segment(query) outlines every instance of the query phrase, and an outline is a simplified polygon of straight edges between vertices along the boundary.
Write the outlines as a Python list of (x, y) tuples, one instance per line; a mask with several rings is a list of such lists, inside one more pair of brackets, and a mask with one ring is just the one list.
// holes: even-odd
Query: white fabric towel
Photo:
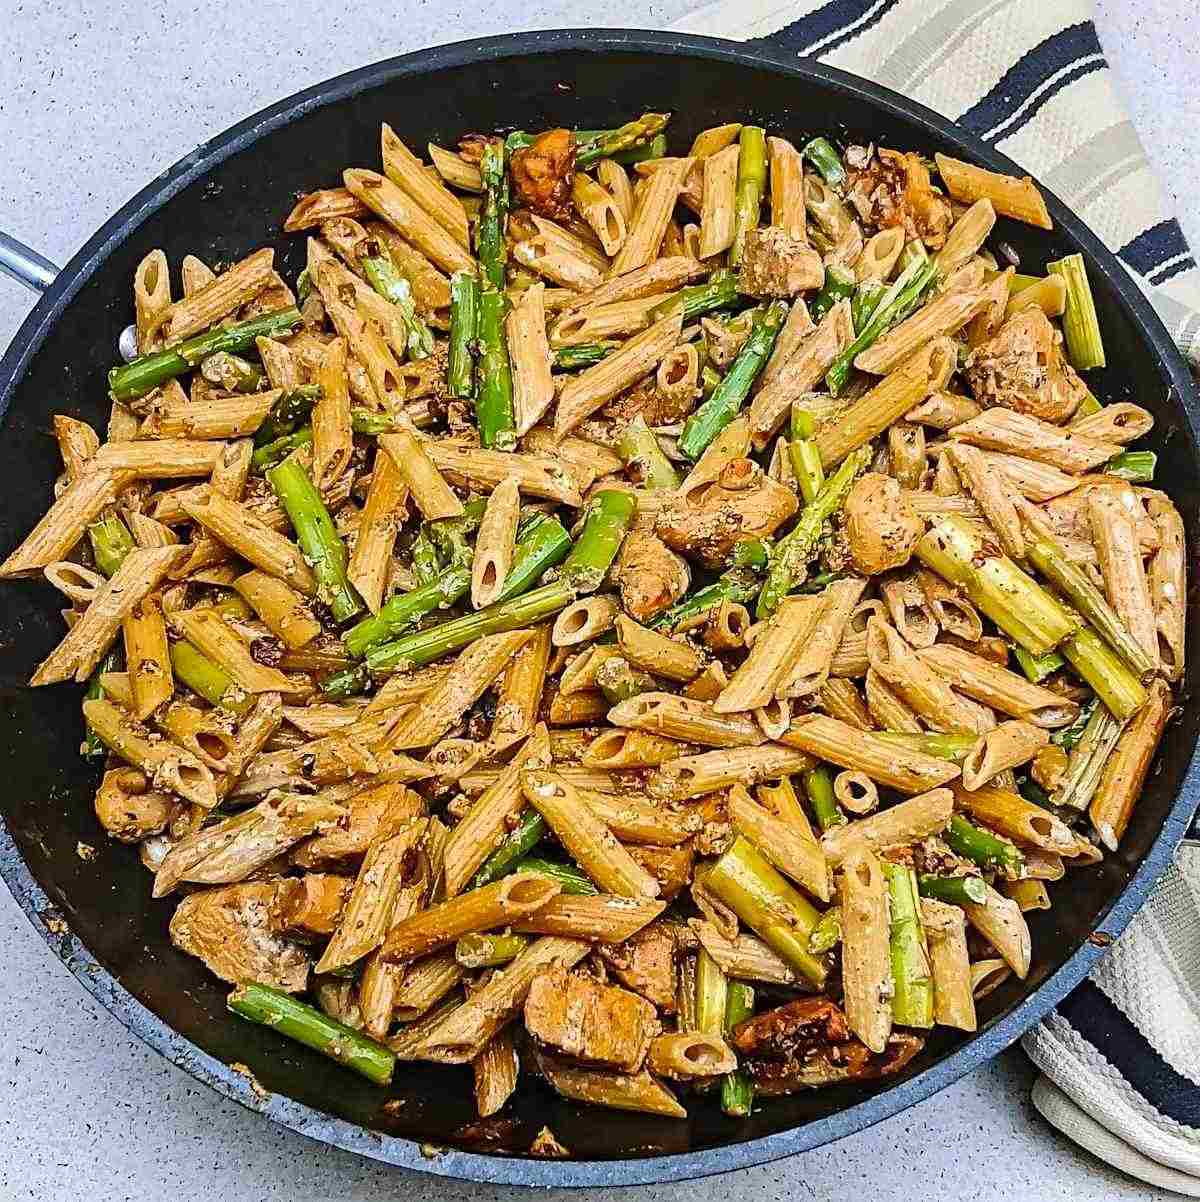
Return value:
[[(1129, 118), (1119, 101), (1085, 0), (717, 0), (676, 23), (683, 31), (755, 42), (823, 61), (919, 100), (1006, 154), (1062, 198), (1116, 254), (1151, 300), (1182, 352), (1200, 368), (1200, 273), (1177, 221), (1171, 216)], [(1150, 900), (1089, 979), (1023, 1041), (1042, 1074), (1033, 1091), (1033, 1102), (1048, 1121), (1077, 1143), (1126, 1173), (1157, 1187), (1200, 1198), (1200, 844), (1185, 846)]]

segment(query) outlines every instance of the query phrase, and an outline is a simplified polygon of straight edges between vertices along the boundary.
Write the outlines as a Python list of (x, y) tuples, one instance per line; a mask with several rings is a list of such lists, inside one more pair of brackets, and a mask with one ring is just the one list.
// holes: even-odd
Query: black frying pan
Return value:
[[(1185, 830), (1197, 797), (1196, 749), (1200, 710), (1190, 705), (1169, 729), (1161, 755), (1118, 854), (1053, 886), (1054, 909), (1030, 915), (1035, 959), (1027, 981), (1010, 980), (981, 1003), (981, 1031), (972, 1037), (941, 1029), (901, 1078), (874, 1086), (846, 1086), (763, 1103), (751, 1119), (734, 1121), (702, 1101), (683, 1122), (579, 1108), (527, 1079), (508, 1108), (512, 1121), (500, 1145), (465, 1145), (461, 1129), (474, 1119), (468, 1070), (402, 1065), (391, 1091), (379, 1091), (315, 1054), (226, 1014), (224, 986), (168, 943), (167, 922), (173, 902), (154, 902), (134, 849), (105, 840), (90, 809), (96, 776), (77, 756), (81, 733), (77, 688), (24, 689), (30, 671), (62, 634), (57, 602), (48, 587), (24, 584), (0, 588), (0, 758), (8, 778), (0, 800), (0, 875), (48, 943), (89, 990), (142, 1039), (213, 1087), (303, 1134), (395, 1164), (464, 1179), (553, 1186), (647, 1183), (707, 1175), (813, 1148), (888, 1117), (948, 1084), (1009, 1045), (1079, 982), (1143, 901)], [(819, 130), (929, 153), (939, 148), (1003, 171), (1015, 165), (917, 104), (840, 72), (769, 51), (711, 39), (645, 32), (576, 31), (517, 35), (423, 51), (345, 75), (274, 106), (196, 150), (122, 208), (81, 250), (44, 295), (0, 363), (0, 474), (7, 503), (0, 517), (0, 553), (6, 553), (44, 512), (59, 462), (49, 432), (50, 414), (66, 410), (95, 423), (106, 416), (105, 378), (120, 332), (130, 319), (129, 287), (134, 266), (152, 247), (164, 247), (172, 264), (191, 251), (210, 261), (230, 261), (270, 239), (287, 273), (301, 265), (302, 241), (277, 234), (296, 193), (337, 182), (343, 166), (376, 164), (380, 121), (387, 119), (411, 145), (452, 144), (462, 132), (506, 127), (609, 126), (642, 109), (671, 110), (676, 147), (706, 126), (749, 117), (796, 140)], [(1088, 380), (1101, 397), (1134, 399), (1154, 412), (1161, 478), (1182, 511), (1190, 542), (1197, 531), (1197, 398), (1184, 364), (1150, 306), (1114, 257), (1052, 196), (1052, 235), (1001, 220), (998, 231), (1031, 269), (1076, 250), (1088, 260), (1110, 366)], [(545, 1124), (578, 1159), (546, 1161), (519, 1158)], [(229, 1064), (246, 1064), (270, 1095), (261, 1099)], [(92, 863), (75, 854), (81, 839), (99, 849)], [(1188, 699), (1200, 670), (1193, 658), (1183, 689)], [(431, 1157), (422, 1143), (449, 1149)]]

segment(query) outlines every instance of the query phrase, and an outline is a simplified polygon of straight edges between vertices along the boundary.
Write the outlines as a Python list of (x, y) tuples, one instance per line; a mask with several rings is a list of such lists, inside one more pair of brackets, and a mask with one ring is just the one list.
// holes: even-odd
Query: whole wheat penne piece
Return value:
[(748, 656), (735, 672), (726, 688), (714, 702), (716, 713), (735, 713), (767, 705), (776, 695), (784, 681), (788, 679), (797, 658), (828, 603), (827, 596), (819, 595), (786, 597), (767, 625), (757, 633)]
[(804, 752), (775, 744), (768, 744), (757, 747), (714, 750), (664, 763), (648, 783), (650, 794), (669, 800), (685, 800), (724, 790), (736, 782), (749, 786), (808, 769), (813, 763), (811, 756)]
[(669, 693), (649, 692), (638, 695), (618, 704), (609, 711), (607, 720), (614, 725), (666, 736), (684, 742), (713, 747), (737, 747), (757, 745), (764, 741), (762, 734), (752, 720), (734, 713), (722, 713), (713, 704), (682, 697)]
[(879, 802), (878, 791), (874, 782), (864, 773), (854, 770), (845, 770), (838, 773), (834, 779), (833, 786), (834, 797), (841, 806), (850, 813), (859, 816), (867, 815), (877, 809)]
[(168, 263), (165, 253), (160, 249), (154, 249), (139, 262), (134, 274), (133, 288), (138, 354), (145, 354), (158, 348), (160, 342), (157, 337), (157, 332), (171, 303), (171, 289)]
[(270, 248), (262, 248), (241, 260), (203, 287), (177, 301), (160, 313), (155, 334), (160, 335), (165, 345), (171, 345), (210, 327), (252, 300), (274, 281), (274, 251)]
[(143, 514), (131, 512), (125, 515), (127, 524), (137, 546), (144, 548), (162, 547), (179, 544), (179, 536), (167, 526)]
[(518, 263), (562, 288), (585, 293), (598, 287), (604, 278), (603, 270), (574, 245), (540, 234), (519, 242), (513, 247), (513, 256)]
[(1112, 852), (1117, 849), (1139, 797), (1167, 721), (1171, 714), (1171, 694), (1167, 685), (1159, 679), (1150, 686), (1148, 700), (1124, 729), (1108, 759), (1089, 807), (1089, 817), (1102, 844)]
[(903, 227), (893, 226), (877, 233), (867, 240), (859, 257), (853, 266), (856, 282), (875, 281), (885, 281), (889, 279), (904, 247), (905, 233)]
[(785, 336), (793, 322), (807, 332), (786, 360), (776, 365), (773, 360), (769, 362), (762, 382), (750, 405), (748, 419), (756, 446), (761, 449), (780, 426), (796, 397), (815, 388), (838, 355), (854, 337), (849, 302), (835, 304), (815, 328), (811, 328), (806, 309), (797, 310), (798, 301), (794, 305), (781, 337)]
[(332, 188), (310, 192), (301, 197), (285, 220), (283, 227), (286, 232), (297, 232), (317, 227), (325, 221), (337, 218), (359, 218), (369, 213), (367, 207), (345, 188)]
[(543, 238), (552, 246), (561, 247), (568, 250), (601, 271), (607, 270), (609, 260), (603, 251), (596, 235), (585, 223), (573, 221), (570, 227), (533, 212), (518, 214), (514, 222), (515, 232)]
[(1123, 445), (1137, 440), (1149, 434), (1154, 425), (1154, 416), (1141, 406), (1127, 402), (1114, 402), (1102, 407), (1100, 411), (1076, 418), (1069, 423), (1069, 429), (1085, 436)]
[(702, 164), (704, 187), (702, 202), (698, 258), (705, 259), (727, 250), (733, 241), (735, 197), (738, 169), (739, 150), (734, 144), (704, 159)]
[(973, 643), (978, 642), (983, 632), (982, 621), (971, 602), (958, 594), (956, 590), (939, 576), (925, 569), (920, 569), (916, 574), (915, 579), (935, 621), (937, 627), (949, 634)]
[(921, 918), (927, 942), (934, 986), (934, 1017), (937, 1024), (968, 1031), (976, 1031), (977, 1023), (965, 930), (966, 920), (961, 908), (932, 899), (921, 898)]
[(735, 785), (729, 792), (727, 802), (730, 819), (736, 831), (743, 835), (784, 874), (794, 880), (822, 902), (827, 902), (831, 896), (828, 866), (821, 848), (755, 802), (743, 786)]
[(138, 479), (165, 479), (193, 476), (207, 476), (211, 474), (221, 453), (222, 444), (218, 441), (178, 438), (110, 441), (101, 446), (92, 460), (93, 469), (108, 473), (131, 473)]
[(541, 770), (528, 770), (522, 773), (522, 790), (528, 803), (538, 810), (575, 861), (603, 889), (623, 896), (636, 897), (657, 897), (659, 890), (657, 882), (633, 860), (608, 827), (597, 817), (572, 785), (559, 775)]
[(594, 290), (580, 296), (570, 304), (569, 311), (666, 294), (688, 282), (699, 278), (705, 274), (706, 266), (690, 256), (681, 255), (660, 258), (642, 267), (610, 280)]
[(476, 1107), (479, 1117), (485, 1118), (495, 1114), (502, 1109), (515, 1090), (520, 1070), (520, 1062), (515, 1048), (514, 1035), (510, 1027), (497, 1033), (483, 1048), (472, 1061)]
[(383, 944), (392, 922), (393, 910), (408, 873), (412, 872), (413, 853), (425, 832), (428, 819), (414, 819), (395, 835), (375, 840), (367, 850), (336, 929), (316, 966), (317, 972), (328, 972), (354, 963)]
[(464, 1003), (446, 1014), (425, 1034), (420, 1047), (421, 1058), (443, 1063), (466, 1063), (473, 1059), (487, 1042), (520, 1011), (535, 976), (546, 969), (554, 967), (570, 968), (587, 954), (591, 944), (578, 940), (548, 936), (529, 944), (507, 967), (494, 975)]
[(842, 863), (838, 880), (842, 929), (842, 966), (845, 1014), (849, 1028), (875, 1053), (883, 1052), (891, 1032), (892, 1018), (889, 1000), (892, 989), (892, 978), (889, 942), (889, 907), (887, 882), (877, 857), (868, 845), (861, 844), (851, 848)]
[(84, 718), (88, 725), (115, 754), (146, 774), (156, 788), (175, 793), (206, 809), (211, 809), (219, 803), (211, 770), (190, 753), (172, 742), (156, 737), (152, 738), (148, 730), (128, 717), (122, 710), (105, 700), (92, 700), (83, 702)]
[(577, 691), (566, 694), (560, 689), (551, 696), (546, 715), (550, 725), (554, 727), (600, 722), (608, 711), (609, 702), (599, 690)]
[(957, 364), (957, 353), (953, 341), (944, 337), (936, 337), (927, 342), (892, 369), (881, 381), (834, 420), (825, 421), (818, 429), (816, 440), (823, 466), (827, 469), (838, 463), (852, 451), (879, 434), (931, 392), (943, 388)]
[(773, 951), (768, 945), (749, 933), (741, 933), (731, 939), (724, 937), (712, 922), (691, 918), (688, 925), (696, 935), (701, 945), (715, 961), (725, 975), (737, 979), (803, 987), (804, 978)]
[(919, 649), (933, 645), (939, 635), (939, 623), (935, 612), (918, 581), (914, 573), (909, 575), (892, 576), (881, 581), (880, 591), (894, 627), (908, 645)]
[(483, 694), (513, 657), (533, 636), (533, 629), (523, 629), (480, 638), (466, 648), (455, 662), (454, 671), (407, 713), (388, 737), (388, 745), (396, 751), (427, 747), (438, 741)]
[(817, 707), (829, 716), (861, 730), (870, 730), (876, 725), (875, 721), (856, 685), (851, 680), (831, 677), (822, 685), (815, 698)]
[(520, 498), (518, 481), (510, 477), (498, 483), (488, 498), (477, 534), (472, 567), (471, 602), (475, 609), (481, 609), (493, 603), (502, 590), (513, 560), (520, 509)]
[(547, 499), (577, 508), (581, 505), (582, 499), (569, 465), (561, 463), (548, 456), (487, 450), (450, 439), (424, 441), (423, 446), (431, 461), (454, 483), (481, 491), (490, 491), (505, 479), (515, 477), (523, 496)]
[(1050, 738), (1043, 729), (1019, 720), (1011, 720), (1002, 723), (993, 730), (982, 733), (962, 764), (962, 784), (967, 791), (977, 790), (1000, 773), (1029, 762), (1040, 749), (1048, 744)]
[(915, 489), (922, 483), (928, 462), (924, 427), (900, 419), (887, 429), (887, 437), (889, 460), (889, 472), (904, 488)]
[(945, 829), (953, 812), (955, 796), (949, 788), (936, 788), (868, 816), (833, 828), (824, 835), (821, 842), (826, 856), (832, 866), (836, 867), (859, 845), (878, 851), (914, 843)]
[(644, 297), (592, 306), (563, 314), (553, 325), (550, 331), (550, 344), (555, 347), (578, 345), (631, 334), (644, 330), (650, 324), (652, 311), (671, 298), (671, 293), (657, 293)]
[(47, 566), (43, 573), (47, 581), (79, 606), (87, 606), (105, 586), (106, 578), (100, 573), (69, 560)]
[(215, 277), (215, 272), (204, 262), (195, 255), (187, 254), (180, 263), (180, 270), (182, 293), (185, 297), (191, 296), (210, 283)]
[(403, 1023), (410, 1023), (426, 1014), (457, 986), (464, 976), (465, 969), (456, 961), (452, 948), (406, 965), (404, 975), (394, 999), (393, 1017)]
[(996, 211), (991, 201), (984, 197), (971, 204), (952, 226), (941, 249), (933, 256), (941, 277), (945, 280), (974, 257), (990, 235), (996, 221)]
[(414, 502), (427, 521), (461, 516), (463, 511), (462, 503), (442, 476), (441, 472), (428, 453), (431, 444), (416, 437), (411, 431), (402, 430), (380, 436), (379, 444), (394, 463), (411, 494)]
[(1159, 641), (1156, 619), (1133, 514), (1141, 515), (1141, 506), (1132, 489), (1127, 486), (1119, 490), (1095, 489), (1089, 491), (1087, 501), (1092, 533), (1109, 601), (1134, 639), (1146, 650), (1152, 662), (1157, 663)]
[(857, 369), (881, 376), (892, 370), (931, 339), (955, 333), (976, 314), (985, 296), (982, 289), (945, 291), (883, 335), (870, 347), (857, 355), (854, 362)]
[(365, 169), (350, 168), (343, 172), (343, 178), (347, 189), (446, 273), (474, 269), (474, 261), (465, 248), (465, 240), (461, 242), (448, 232), (402, 189), (386, 177)]
[(1160, 669), (1168, 680), (1175, 681), (1181, 679), (1185, 661), (1186, 625), (1186, 570), (1185, 531), (1179, 512), (1170, 500), (1159, 493), (1146, 499), (1146, 509), (1159, 534), (1160, 546), (1150, 563), (1148, 581), (1157, 630)]
[(362, 597), (372, 613), (378, 613), (390, 569), (397, 535), (406, 515), (409, 490), (392, 455), (376, 454), (370, 485), (347, 567), (347, 577)]
[(1048, 230), (1054, 227), (1041, 194), (1030, 177), (1018, 178), (984, 169), (937, 152), (935, 158), (938, 171), (949, 194), (956, 200), (966, 204), (973, 204), (982, 199), (990, 200), (997, 213)]
[(666, 906), (666, 901), (607, 894), (571, 896), (560, 893), (537, 911), (517, 919), (513, 924), (514, 932), (584, 939), (590, 942), (609, 944), (623, 943), (660, 916)]
[(290, 649), (295, 650), (308, 644), (321, 633), (321, 625), (313, 615), (305, 598), (278, 578), (261, 571), (255, 570), (235, 578), (233, 586), (268, 628)]
[(788, 316), (777, 337), (770, 356), (757, 382), (758, 391), (764, 390), (777, 379), (784, 365), (806, 340), (816, 327), (813, 322), (803, 298), (797, 297), (792, 303)]
[(222, 667), (245, 692), (253, 694), (262, 693), (296, 694), (308, 692), (308, 684), (298, 684), (281, 671), (259, 663), (252, 656), (249, 646), (235, 630), (213, 609), (196, 608), (172, 614), (172, 621), (196, 647)]
[(616, 618), (618, 649), (630, 664), (662, 678), (684, 682), (689, 681), (699, 674), (704, 665), (700, 655), (687, 644), (674, 640), (659, 632), (640, 625), (623, 614)]
[(1070, 492), (1078, 486), (1078, 479), (1048, 464), (1019, 456), (992, 451), (981, 451), (985, 463), (997, 471), (1007, 480), (1012, 489), (1030, 501), (1043, 502)]
[(991, 407), (977, 417), (956, 426), (949, 432), (952, 439), (980, 447), (1042, 462), (1077, 476), (1107, 461), (1121, 451), (1119, 444), (1077, 435), (1070, 431), (1033, 417), (1000, 407)]
[(659, 1115), (672, 1118), (686, 1118), (688, 1113), (671, 1092), (645, 1068), (633, 1074), (579, 1067), (567, 1060), (552, 1056), (539, 1049), (536, 1054), (539, 1069), (546, 1081), (561, 1095), (571, 1100), (614, 1109)]
[(955, 689), (1011, 717), (1048, 729), (1070, 725), (1078, 715), (1078, 704), (1048, 689), (1028, 681), (1024, 677), (967, 650), (947, 643), (940, 643), (919, 652), (920, 658), (934, 667)]
[(581, 780), (574, 782), (569, 774), (559, 771), (558, 775), (574, 785), (580, 802), (622, 842), (659, 846), (672, 846), (680, 844), (698, 832), (702, 824), (701, 815), (687, 808), (668, 808), (629, 794), (604, 792), (591, 788)]
[(1024, 559), (1025, 546), (1021, 522), (1009, 493), (1009, 481), (999, 468), (988, 461), (979, 449), (968, 445), (950, 445), (946, 450), (962, 484), (978, 505), (988, 523), (996, 533), (1005, 552), (1016, 559)]
[(55, 414), (53, 420), (53, 429), (69, 483), (78, 478), (99, 447), (100, 441), (94, 429), (87, 423), (67, 415)]
[(136, 473), (127, 470), (93, 469), (82, 473), (62, 492), (24, 540), (11, 552), (0, 567), (0, 576), (8, 578), (37, 575), (48, 565), (63, 560), (83, 535), (87, 526), (99, 516), (136, 477)]
[(523, 436), (522, 449), (543, 456), (560, 458), (577, 470), (581, 481), (585, 477), (595, 478), (622, 472), (625, 465), (611, 449), (588, 439), (572, 436), (558, 439), (550, 427), (538, 424)]
[(555, 432), (560, 436), (565, 435), (593, 413), (655, 367), (679, 339), (682, 326), (682, 309), (659, 321), (624, 344), (621, 348), (598, 363), (568, 380), (561, 388), (555, 422)]
[[(689, 505), (697, 503), (698, 495), (718, 478), (726, 467), (735, 460), (742, 459), (749, 454), (751, 446), (750, 425), (745, 417), (738, 417), (728, 424), (706, 448), (680, 486), (679, 495)], [(641, 507), (639, 498), (639, 512)]]
[(462, 201), (447, 189), (409, 149), (385, 121), (381, 131), (381, 153), (384, 173), (391, 181), (405, 192), (464, 248), (470, 248), (468, 220)]
[[(812, 695), (820, 691), (828, 679), (834, 654), (843, 639), (853, 613), (866, 586), (866, 580), (859, 577), (850, 577), (830, 584), (818, 598), (824, 602), (811, 626), (807, 629), (800, 648), (776, 686), (776, 696), (790, 698)], [(757, 639), (751, 657), (758, 646)]]
[(737, 1056), (721, 1036), (699, 1032), (674, 1032), (658, 1036), (651, 1041), (647, 1062), (647, 1069), (656, 1075), (677, 1081), (693, 1081), (734, 1071), (737, 1067)]
[(985, 903), (965, 903), (962, 908), (967, 920), (996, 950), (1018, 978), (1024, 979), (1028, 973), (1031, 960), (1031, 940), (1027, 924), (1017, 903), (1005, 897), (985, 883), (987, 898)]
[(872, 668), (867, 669), (864, 684), (866, 704), (874, 725), (891, 732), (913, 733), (918, 734), (924, 732), (924, 727), (914, 711), (894, 689)]
[(143, 721), (174, 692), (174, 684), (164, 619), (160, 601), (151, 595), (146, 597), (125, 616), (122, 624), (126, 662), (129, 668), (134, 700), (134, 717)]
[(136, 549), (129, 553), (113, 576), (100, 588), (83, 614), (60, 643), (37, 668), (29, 683), (36, 686), (72, 679), (85, 681), (116, 637), (125, 618), (161, 583), (172, 563), (176, 561), (182, 549), (176, 545), (164, 548)]
[(684, 157), (667, 164), (652, 175), (639, 200), (630, 223), (625, 241), (612, 265), (611, 276), (617, 277), (644, 266), (658, 256), (659, 249), (685, 180), (697, 160), (691, 157)]
[(575, 602), (559, 613), (553, 625), (552, 642), (555, 647), (571, 647), (590, 642), (612, 629), (621, 606), (615, 597), (607, 595), (592, 595)]
[(596, 165), (597, 180), (611, 195), (627, 225), (633, 214), (634, 208), (633, 188), (627, 171), (622, 165), (610, 159), (602, 159)]
[[(769, 167), (770, 189), (770, 225), (784, 229), (789, 237), (802, 243), (808, 243), (805, 204), (805, 187), (802, 158), (792, 143), (783, 138), (771, 136), (766, 139)], [(704, 199), (707, 203), (708, 189), (706, 174)]]
[(447, 184), (464, 191), (479, 193), (483, 191), (482, 177), (478, 166), (458, 154), (430, 142), (427, 147), (431, 162), (438, 173)]
[(257, 429), (282, 393), (276, 390), (269, 392), (260, 392), (220, 397), (204, 401), (194, 401), (182, 395), (177, 398), (167, 398), (154, 406), (142, 431), (158, 438), (196, 439), (206, 440), (238, 438), (251, 434)]
[(1077, 841), (1074, 833), (1051, 811), (1027, 801), (1012, 789), (984, 785), (972, 790), (957, 782), (952, 786), (957, 807), (974, 819), (1018, 843), (1054, 853), (1070, 855)]
[(498, 690), (494, 721), (484, 751), (487, 758), (493, 759), (530, 735), (535, 729), (545, 682), (551, 647), (550, 627), (545, 624), (536, 628), (530, 638), (513, 657), (504, 671)]
[(551, 354), (546, 332), (545, 285), (538, 283), (525, 290), (506, 319), (506, 328), (513, 383), (513, 401), (517, 435), (524, 435), (543, 417), (554, 399), (554, 385), (551, 373)]
[(573, 201), (576, 210), (592, 229), (608, 257), (616, 256), (623, 244), (627, 233), (625, 216), (611, 193), (585, 173), (576, 171), (573, 183)]
[(604, 731), (593, 738), (589, 732), (590, 743), (581, 757), (581, 763), (595, 768), (616, 769), (654, 767), (688, 754), (692, 749), (690, 745), (671, 738), (634, 729), (615, 729)]
[(982, 413), (982, 407), (971, 398), (946, 391), (933, 392), (923, 401), (905, 414), (905, 420), (942, 430), (947, 430)]
[(387, 247), (398, 268), (410, 282), (418, 311), (428, 318), (448, 317), (450, 301), (449, 280), (422, 251), (384, 223), (367, 222), (365, 227), (369, 236), (378, 237)]
[(313, 438), (312, 479), (319, 489), (340, 477), (348, 465), (353, 448), (349, 391), (346, 372), (347, 342), (339, 337), (331, 341), (326, 349), (318, 375), (321, 394), (313, 409), (311, 419)]

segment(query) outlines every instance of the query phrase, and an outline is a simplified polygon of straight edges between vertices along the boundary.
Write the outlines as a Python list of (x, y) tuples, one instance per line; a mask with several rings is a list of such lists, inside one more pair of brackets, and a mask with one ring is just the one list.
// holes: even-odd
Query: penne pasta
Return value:
[(866, 817), (832, 828), (822, 837), (822, 847), (831, 866), (838, 867), (856, 848), (865, 847), (875, 851), (902, 846), (941, 832), (949, 822), (954, 807), (955, 795), (950, 789), (936, 788)]
[(842, 933), (842, 953), (844, 1004), (848, 1026), (873, 1052), (880, 1053), (885, 1048), (892, 1028), (892, 1016), (889, 998), (893, 988), (888, 934), (889, 910), (887, 882), (878, 859), (871, 848), (864, 843), (852, 848), (841, 864), (838, 879)]
[(965, 930), (965, 917), (961, 908), (929, 898), (922, 898), (920, 905), (921, 919), (928, 946), (934, 989), (934, 1017), (937, 1024), (974, 1032), (977, 1028), (973, 986)]
[(957, 201), (971, 205), (982, 200), (990, 201), (996, 213), (1048, 230), (1053, 229), (1053, 224), (1039, 190), (1029, 177), (1021, 179), (977, 167), (941, 153), (934, 153), (937, 169), (948, 192)]

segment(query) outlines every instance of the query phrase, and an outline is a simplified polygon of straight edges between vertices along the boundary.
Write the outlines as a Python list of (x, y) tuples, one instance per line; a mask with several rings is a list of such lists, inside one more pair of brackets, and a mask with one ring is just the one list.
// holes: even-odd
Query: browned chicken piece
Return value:
[(420, 796), (402, 784), (388, 783), (368, 789), (352, 797), (345, 803), (350, 815), (345, 827), (315, 836), (298, 845), (291, 853), (291, 862), (302, 868), (319, 869), (352, 865), (363, 856), (372, 842), (389, 838), (403, 828), (410, 818), (424, 816), (425, 804)]
[(510, 160), (510, 169), (515, 191), (519, 200), (535, 212), (549, 218), (563, 220), (572, 216), (572, 194), (576, 148), (576, 140), (572, 130), (561, 128), (547, 131), (537, 136), (529, 147), (513, 151)]
[(300, 937), (328, 937), (336, 928), (344, 905), (354, 881), (351, 877), (322, 873), (309, 873), (302, 877), (294, 877), (279, 881), (271, 909), (272, 927), (279, 932)]
[(652, 428), (677, 422), (690, 414), (695, 406), (695, 391), (691, 389), (672, 388), (660, 389), (652, 375), (628, 390), (603, 409), (603, 415), (621, 426), (639, 416)]
[(308, 984), (309, 960), (303, 948), (271, 928), (271, 908), (279, 882), (264, 881), (243, 883), (202, 891), (188, 896), (179, 904), (170, 922), (170, 934), (173, 944), (202, 960), (213, 974), (230, 983), (257, 982), (289, 992), (302, 992)]
[(644, 928), (624, 943), (612, 945), (598, 945), (597, 952), (610, 967), (616, 979), (666, 1013), (673, 1013), (675, 1008), (676, 967), (675, 962), (676, 941), (670, 930), (656, 923)]
[(1052, 744), (1038, 750), (1033, 759), (1030, 774), (1034, 781), (1048, 793), (1052, 793), (1059, 788), (1062, 783), (1067, 767), (1067, 753), (1059, 746)]
[(927, 166), (919, 155), (881, 148), (873, 154), (869, 148), (858, 146), (848, 148), (845, 158), (848, 169), (847, 199), (866, 223), (880, 228), (903, 227), (908, 238), (920, 237), (931, 250), (941, 248), (953, 221), (953, 213), (948, 199), (933, 188)]
[(752, 459), (737, 459), (726, 465), (716, 480), (690, 494), (690, 504), (679, 498), (663, 508), (656, 519), (655, 532), (667, 545), (709, 567), (716, 568), (725, 564), (735, 543), (751, 538), (769, 536), (796, 512), (798, 505), (795, 495), (789, 488), (767, 476)]
[(909, 561), (915, 544), (924, 532), (924, 523), (904, 498), (899, 484), (893, 477), (870, 471), (856, 481), (847, 496), (844, 508), (846, 537), (850, 554), (855, 568), (864, 575), (873, 575), (902, 566)]
[(690, 883), (695, 854), (690, 842), (674, 847), (662, 847), (646, 845), (632, 845), (627, 848), (632, 858), (650, 873), (660, 886), (660, 899), (668, 902)]
[(690, 582), (690, 573), (687, 563), (651, 532), (634, 530), (624, 539), (616, 572), (616, 580), (623, 608), (630, 616), (643, 623), (674, 604), (687, 590)]
[(787, 1060), (802, 1057), (827, 1045), (844, 1043), (851, 1038), (845, 1016), (838, 1006), (825, 997), (805, 997), (747, 1019), (735, 1027), (731, 1034), (731, 1041), (736, 1049), (745, 1056), (770, 1060)]
[(739, 291), (760, 299), (791, 299), (803, 291), (820, 288), (824, 279), (824, 267), (820, 254), (810, 246), (793, 238), (781, 227), (769, 226), (750, 230), (746, 233), (739, 277)]
[(539, 1045), (587, 1064), (630, 1072), (636, 1071), (643, 1064), (651, 1039), (660, 1031), (655, 1009), (648, 1001), (625, 989), (603, 985), (557, 967), (535, 976), (525, 1004), (524, 1019), (529, 1034)]
[(102, 826), (112, 837), (125, 842), (137, 842), (149, 836), (161, 833), (183, 809), (183, 803), (173, 794), (149, 790), (148, 778), (136, 768), (123, 767), (106, 771), (94, 800), (95, 812)]
[(1003, 324), (995, 335), (972, 352), (966, 363), (965, 374), (978, 401), (985, 405), (997, 405), (1056, 424), (1070, 419), (1088, 392), (1087, 387), (1065, 358), (1062, 347), (1062, 337), (1040, 309), (1031, 307), (1020, 312)]
[(751, 320), (741, 317), (727, 322), (705, 317), (701, 319), (701, 326), (704, 336), (708, 358), (715, 368), (723, 372), (731, 365), (749, 337), (751, 326)]
[(744, 1065), (753, 1079), (756, 1092), (762, 1096), (779, 1096), (853, 1080), (872, 1080), (898, 1073), (923, 1048), (924, 1040), (917, 1036), (905, 1033), (892, 1033), (882, 1054), (874, 1054), (857, 1039), (818, 1050), (807, 1058), (782, 1061), (747, 1060)]

